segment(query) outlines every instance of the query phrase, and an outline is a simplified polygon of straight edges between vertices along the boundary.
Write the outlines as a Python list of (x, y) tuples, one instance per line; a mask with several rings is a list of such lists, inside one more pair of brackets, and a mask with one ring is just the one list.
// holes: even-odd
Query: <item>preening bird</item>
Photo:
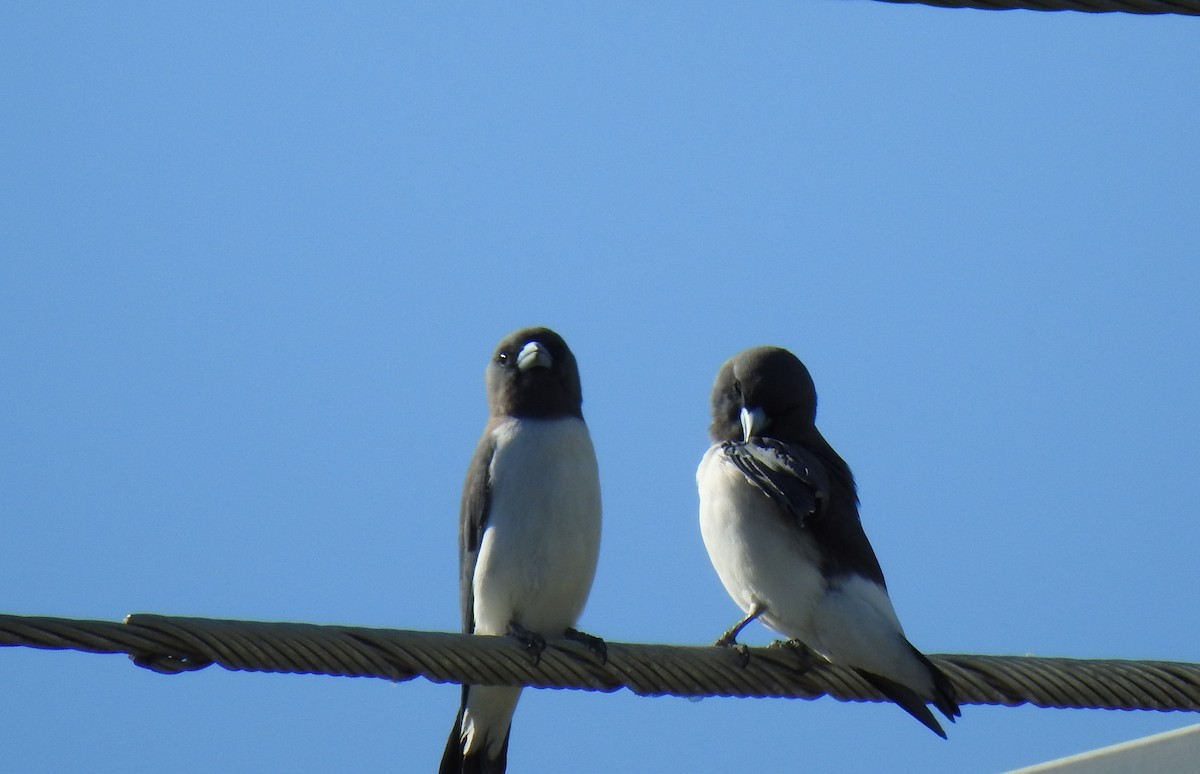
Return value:
[[(576, 360), (561, 336), (546, 328), (525, 328), (506, 336), (498, 345), (485, 371), (490, 415), (467, 472), (461, 504), (459, 530), (462, 630), (467, 633), (517, 636), (537, 658), (547, 638), (576, 637), (603, 657), (603, 642), (573, 629), (586, 604), (597, 563), (602, 519), (597, 461), (581, 409), (581, 388)], [(500, 774), (505, 771), (512, 718), (521, 688), (463, 686), (459, 711), (441, 761), (440, 774)]]
[(740, 630), (756, 619), (835, 663), (851, 668), (943, 739), (946, 735), (926, 703), (931, 703), (952, 722), (960, 713), (951, 681), (907, 640), (890, 600), (881, 568), (861, 525), (855, 483), (849, 468), (816, 428), (816, 389), (807, 368), (792, 353), (777, 347), (755, 347), (737, 355), (721, 365), (712, 392), (711, 446), (697, 470), (702, 538), (721, 582), (746, 616), (724, 634), (717, 644), (733, 645)]

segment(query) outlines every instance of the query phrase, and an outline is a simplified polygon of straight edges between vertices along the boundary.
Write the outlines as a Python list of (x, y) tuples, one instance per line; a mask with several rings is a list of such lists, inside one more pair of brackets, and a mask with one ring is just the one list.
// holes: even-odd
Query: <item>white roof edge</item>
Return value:
[(1125, 742), (1019, 769), (1013, 770), (1010, 774), (1109, 774), (1126, 774), (1133, 771), (1142, 774), (1163, 774), (1190, 771), (1200, 771), (1200, 724), (1194, 725)]

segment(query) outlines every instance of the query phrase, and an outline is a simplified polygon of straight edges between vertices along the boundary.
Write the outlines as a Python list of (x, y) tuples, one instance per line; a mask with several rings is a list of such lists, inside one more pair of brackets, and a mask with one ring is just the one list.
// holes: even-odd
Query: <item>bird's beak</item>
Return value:
[(553, 364), (553, 359), (548, 350), (536, 341), (529, 341), (520, 351), (517, 356), (517, 366), (520, 371), (524, 372), (536, 367), (550, 368)]
[(749, 442), (752, 437), (760, 434), (766, 425), (767, 419), (766, 415), (763, 409), (759, 408), (751, 408), (743, 406), (740, 412), (740, 420), (743, 433), (743, 438), (744, 442)]

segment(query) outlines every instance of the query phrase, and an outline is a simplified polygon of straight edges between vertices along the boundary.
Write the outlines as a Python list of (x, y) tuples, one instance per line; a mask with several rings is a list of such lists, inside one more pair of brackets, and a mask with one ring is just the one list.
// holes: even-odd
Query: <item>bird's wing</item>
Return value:
[(767, 438), (756, 437), (747, 442), (726, 441), (722, 445), (723, 452), (737, 467), (749, 482), (801, 525), (824, 510), (829, 494), (828, 480), (824, 467), (816, 457), (801, 446)]
[(476, 448), (469, 466), (462, 496), (459, 526), (460, 570), (460, 598), (463, 633), (473, 633), (475, 628), (474, 616), (473, 579), (483, 533), (488, 521), (491, 502), (490, 466), (497, 447), (490, 424)]

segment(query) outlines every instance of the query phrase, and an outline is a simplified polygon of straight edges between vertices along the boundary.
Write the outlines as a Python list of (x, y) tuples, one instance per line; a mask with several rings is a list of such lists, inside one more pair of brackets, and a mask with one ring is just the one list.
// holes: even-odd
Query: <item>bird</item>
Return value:
[(738, 647), (736, 636), (754, 619), (834, 663), (850, 668), (944, 740), (947, 736), (927, 704), (931, 703), (951, 722), (961, 714), (949, 678), (908, 641), (893, 607), (878, 559), (861, 525), (856, 486), (850, 468), (816, 428), (816, 388), (807, 367), (787, 349), (763, 346), (748, 349), (727, 360), (719, 369), (711, 394), (710, 446), (697, 469), (701, 535), (711, 561), (725, 589), (746, 615), (715, 643)]
[[(604, 641), (573, 629), (586, 604), (597, 566), (601, 527), (601, 501), (597, 458), (582, 412), (582, 393), (577, 361), (562, 337), (546, 327), (528, 327), (513, 332), (499, 342), (484, 372), (490, 415), (469, 465), (461, 500), (459, 527), (460, 595), (463, 633), (516, 636), (537, 661), (547, 638), (566, 637), (577, 639), (603, 659)], [(521, 688), (472, 686), (463, 684), (458, 713), (443, 754), (438, 774), (502, 774), (506, 769), (511, 723)]]

